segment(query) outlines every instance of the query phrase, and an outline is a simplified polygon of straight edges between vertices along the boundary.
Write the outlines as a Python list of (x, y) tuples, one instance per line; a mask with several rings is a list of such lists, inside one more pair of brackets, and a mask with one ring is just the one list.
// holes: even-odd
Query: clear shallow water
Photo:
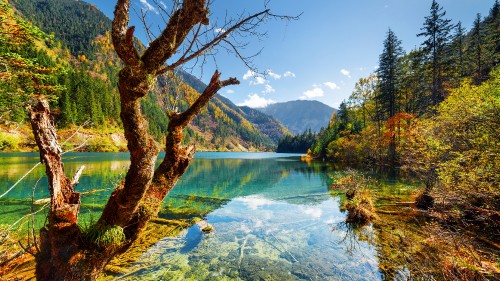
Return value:
[[(365, 239), (361, 239), (342, 223), (346, 214), (339, 211), (339, 198), (331, 195), (327, 187), (331, 185), (331, 176), (336, 174), (322, 163), (302, 163), (299, 156), (268, 153), (197, 153), (195, 159), (178, 184), (165, 200), (165, 208), (159, 215), (164, 218), (175, 218), (186, 214), (205, 218), (214, 228), (214, 233), (202, 234), (198, 225), (185, 229), (179, 237), (162, 239), (145, 252), (128, 270), (135, 273), (125, 276), (124, 280), (342, 280), (380, 280), (376, 247)], [(67, 153), (65, 166), (69, 176), (82, 165), (86, 167), (77, 190), (83, 192), (94, 190), (101, 191), (84, 194), (82, 200), (82, 217), (98, 214), (112, 189), (124, 176), (128, 162), (128, 153)], [(0, 217), (2, 225), (11, 223), (29, 211), (32, 189), (38, 179), (42, 177), (35, 192), (35, 199), (49, 197), (41, 165), (18, 186), (0, 201)], [(38, 161), (37, 154), (0, 154), (0, 194), (6, 190)], [(37, 220), (43, 222), (43, 216)], [(373, 231), (368, 227), (364, 231)]]

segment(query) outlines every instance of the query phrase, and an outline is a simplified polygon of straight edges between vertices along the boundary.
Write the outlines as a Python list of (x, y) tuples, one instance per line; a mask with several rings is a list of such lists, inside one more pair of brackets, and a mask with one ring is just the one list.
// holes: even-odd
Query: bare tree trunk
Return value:
[[(48, 102), (40, 98), (30, 112), (30, 119), (37, 144), (39, 148), (41, 160), (46, 166), (51, 196), (51, 208), (49, 212), (49, 224), (40, 230), (41, 250), (36, 257), (37, 265), (36, 270), (37, 280), (95, 280), (113, 256), (126, 250), (135, 241), (151, 218), (156, 216), (163, 200), (185, 171), (193, 158), (195, 150), (194, 144), (186, 147), (181, 145), (183, 130), (217, 92), (221, 88), (227, 85), (240, 83), (234, 78), (220, 82), (220, 74), (216, 70), (208, 87), (192, 106), (185, 113), (171, 113), (166, 145), (166, 155), (160, 166), (154, 172), (154, 164), (159, 151), (157, 145), (147, 132), (147, 122), (142, 115), (138, 98), (128, 100), (122, 97), (122, 118), (130, 151), (132, 165), (122, 186), (117, 187), (111, 196), (96, 227), (103, 232), (109, 227), (119, 226), (123, 229), (126, 239), (119, 244), (98, 245), (84, 234), (77, 225), (77, 221), (80, 203), (80, 195), (75, 191), (70, 179), (65, 174), (61, 154), (54, 125), (51, 119)], [(120, 90), (128, 94), (132, 93), (122, 83), (127, 80), (120, 79)]]
[[(267, 10), (241, 20), (196, 50), (191, 52), (192, 44), (179, 60), (169, 65), (164, 65), (168, 59), (172, 57), (195, 25), (208, 25), (208, 11), (205, 0), (186, 0), (182, 2), (182, 7), (173, 11), (165, 29), (157, 39), (150, 43), (150, 46), (141, 57), (133, 45), (133, 27), (128, 28), (130, 0), (117, 0), (112, 30), (113, 44), (118, 55), (125, 65), (120, 72), (118, 85), (121, 104), (121, 118), (130, 153), (131, 165), (122, 184), (113, 191), (98, 222), (89, 228), (94, 230), (93, 234), (85, 233), (77, 225), (80, 203), (80, 194), (75, 191), (75, 184), (65, 175), (61, 149), (58, 142), (55, 128), (50, 116), (49, 103), (42, 97), (38, 97), (36, 104), (30, 109), (30, 120), (37, 145), (40, 151), (41, 161), (45, 164), (51, 198), (51, 206), (48, 217), (48, 224), (40, 230), (40, 251), (36, 257), (36, 275), (38, 280), (95, 280), (107, 264), (114, 256), (127, 250), (142, 232), (149, 220), (157, 215), (165, 197), (187, 169), (195, 153), (195, 145), (182, 146), (182, 132), (189, 123), (222, 87), (240, 83), (236, 78), (221, 81), (219, 72), (215, 71), (208, 86), (193, 104), (184, 113), (172, 112), (168, 114), (170, 120), (166, 137), (166, 156), (155, 171), (155, 164), (159, 151), (158, 145), (148, 133), (148, 123), (141, 111), (140, 99), (147, 95), (157, 76), (203, 54), (221, 42), (227, 42), (228, 34), (238, 29), (248, 32), (257, 27), (265, 16), (281, 17), (269, 14)], [(99, 244), (94, 236), (103, 235), (110, 229), (123, 231), (123, 237), (109, 244)]]
[(77, 224), (80, 202), (80, 194), (75, 192), (70, 180), (65, 174), (62, 160), (61, 149), (58, 143), (57, 136), (50, 114), (49, 106), (46, 100), (39, 98), (30, 111), (30, 121), (37, 145), (40, 151), (40, 161), (45, 164), (51, 198), (51, 206), (48, 217), (48, 225), (40, 230), (41, 250), (36, 257), (37, 264), (36, 271), (38, 280), (58, 280), (67, 279), (71, 277), (74, 266), (72, 258), (77, 255), (81, 250), (80, 241), (74, 237), (80, 237), (81, 233)]
[(154, 164), (159, 151), (154, 142), (147, 132), (147, 122), (143, 117), (138, 106), (133, 105), (139, 101), (122, 101), (122, 116), (131, 156), (131, 162), (137, 161), (135, 167), (131, 167), (127, 174), (124, 184), (115, 189), (110, 198), (96, 227), (105, 232), (107, 227), (120, 226), (124, 229), (125, 239), (121, 244), (98, 245), (83, 234), (77, 224), (81, 196), (75, 191), (70, 179), (65, 175), (61, 154), (54, 125), (51, 120), (49, 107), (46, 100), (40, 99), (31, 111), (30, 118), (37, 144), (40, 150), (41, 161), (45, 164), (50, 186), (51, 200), (51, 209), (49, 213), (49, 224), (40, 230), (41, 250), (36, 257), (37, 265), (36, 272), (38, 280), (95, 280), (112, 257), (126, 250), (135, 241), (151, 218), (156, 216), (163, 200), (188, 167), (195, 153), (195, 145), (184, 147), (181, 143), (183, 130), (217, 92), (221, 88), (227, 85), (240, 83), (234, 78), (220, 82), (220, 74), (216, 70), (208, 87), (192, 106), (185, 113), (171, 113), (166, 145), (166, 156), (158, 168), (154, 172)]

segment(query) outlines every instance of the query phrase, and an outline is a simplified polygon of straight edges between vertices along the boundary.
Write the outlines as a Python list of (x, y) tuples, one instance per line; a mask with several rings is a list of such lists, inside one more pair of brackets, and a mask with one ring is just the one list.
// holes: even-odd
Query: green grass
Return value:
[(95, 223), (93, 218), (91, 216), (90, 222), (84, 224), (81, 228), (83, 235), (87, 241), (98, 246), (103, 248), (110, 247), (116, 247), (123, 243), (126, 239), (123, 229), (119, 226), (114, 225), (112, 226), (107, 225), (103, 226)]

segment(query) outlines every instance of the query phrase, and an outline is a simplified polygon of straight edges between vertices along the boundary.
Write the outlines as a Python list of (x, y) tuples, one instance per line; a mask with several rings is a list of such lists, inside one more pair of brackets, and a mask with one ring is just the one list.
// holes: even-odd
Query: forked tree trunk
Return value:
[[(157, 39), (153, 41), (143, 55), (139, 55), (133, 44), (133, 27), (128, 28), (130, 0), (117, 0), (112, 29), (112, 37), (115, 50), (125, 65), (120, 72), (118, 85), (121, 104), (121, 117), (130, 155), (130, 167), (122, 184), (113, 191), (98, 222), (84, 233), (77, 224), (80, 205), (80, 194), (75, 191), (76, 181), (71, 181), (65, 174), (61, 150), (50, 114), (49, 104), (42, 96), (38, 97), (30, 112), (30, 120), (37, 145), (40, 151), (41, 161), (45, 164), (51, 198), (51, 206), (48, 216), (48, 224), (40, 230), (40, 251), (36, 256), (36, 272), (37, 280), (95, 280), (114, 256), (127, 250), (142, 232), (149, 220), (157, 215), (165, 197), (174, 186), (190, 164), (195, 152), (195, 145), (182, 146), (182, 132), (189, 123), (222, 87), (240, 83), (236, 78), (221, 81), (219, 72), (215, 71), (207, 88), (185, 112), (168, 112), (169, 122), (166, 136), (165, 157), (160, 165), (155, 170), (155, 164), (159, 151), (158, 145), (148, 133), (148, 123), (141, 112), (140, 99), (147, 95), (157, 76), (201, 55), (227, 38), (231, 32), (240, 28), (247, 32), (258, 26), (265, 16), (271, 16), (267, 10), (243, 19), (195, 51), (190, 50), (193, 44), (180, 59), (169, 65), (165, 65), (166, 61), (173, 56), (188, 34), (196, 25), (209, 23), (207, 16), (209, 12), (205, 0), (184, 0), (181, 7), (172, 13), (165, 29)], [(99, 243), (97, 238), (109, 233), (110, 229), (119, 234), (114, 241), (107, 244)], [(243, 27), (246, 23), (251, 27)]]
[(51, 119), (48, 102), (42, 98), (38, 99), (37, 103), (31, 110), (30, 119), (35, 138), (40, 151), (41, 161), (45, 164), (48, 177), (51, 196), (51, 207), (48, 218), (48, 224), (40, 230), (41, 250), (36, 257), (36, 270), (37, 280), (95, 280), (107, 264), (116, 254), (124, 252), (140, 235), (150, 218), (156, 216), (165, 197), (188, 167), (194, 155), (195, 149), (194, 145), (182, 146), (182, 131), (193, 118), (220, 88), (226, 85), (239, 83), (235, 78), (224, 81), (219, 81), (220, 75), (216, 70), (208, 87), (193, 105), (185, 113), (171, 113), (165, 150), (166, 156), (158, 168), (154, 171), (155, 161), (159, 151), (156, 144), (147, 132), (148, 125), (140, 110), (138, 100), (129, 101), (122, 98), (122, 119), (124, 123), (126, 137), (129, 142), (131, 161), (136, 166), (131, 166), (123, 184), (115, 189), (106, 205), (100, 220), (94, 227), (104, 232), (111, 227), (121, 227), (126, 238), (118, 244), (102, 245), (98, 244), (83, 233), (77, 224), (80, 202), (80, 194), (74, 191), (74, 186), (69, 178), (65, 175), (61, 152), (54, 125)]

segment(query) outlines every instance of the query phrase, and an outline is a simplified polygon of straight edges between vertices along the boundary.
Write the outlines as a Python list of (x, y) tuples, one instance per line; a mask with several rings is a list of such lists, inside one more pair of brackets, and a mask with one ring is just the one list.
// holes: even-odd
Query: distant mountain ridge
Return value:
[(322, 127), (327, 127), (332, 116), (337, 110), (325, 104), (318, 101), (304, 100), (296, 100), (268, 105), (267, 107), (256, 109), (264, 113), (272, 116), (277, 119), (290, 130), (293, 134), (300, 134), (310, 129), (314, 132), (319, 132)]

